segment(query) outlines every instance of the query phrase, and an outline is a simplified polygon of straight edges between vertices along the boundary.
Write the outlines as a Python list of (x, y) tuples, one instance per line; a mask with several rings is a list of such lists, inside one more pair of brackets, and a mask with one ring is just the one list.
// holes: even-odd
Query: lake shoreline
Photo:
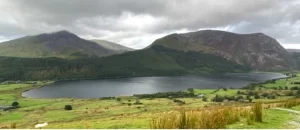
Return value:
[[(39, 88), (46, 87), (50, 85), (52, 85), (56, 83), (66, 82), (71, 81), (89, 81), (94, 80), (98, 81), (103, 79), (81, 79), (79, 80), (67, 80), (61, 81), (63, 80), (57, 81), (53, 81), (52, 83), (37, 87), (31, 88), (26, 90), (21, 93), (21, 97), (26, 98), (43, 99), (57, 99), (66, 98), (83, 99), (96, 99), (106, 97), (114, 97), (123, 96), (121, 95), (108, 96), (94, 97), (83, 97), (85, 98), (79, 97), (60, 97), (54, 98), (56, 97), (51, 98), (47, 97), (41, 98), (43, 97), (35, 98), (36, 97), (23, 96), (23, 92), (24, 93), (31, 90)], [(225, 74), (221, 74), (219, 75), (185, 75), (167, 76), (154, 76), (136, 77), (130, 77), (133, 78), (141, 78), (150, 77), (154, 78), (159, 77), (172, 77), (189, 76), (214, 76), (214, 77), (223, 75)], [(226, 73), (229, 74), (253, 74), (253, 72), (251, 73)], [(113, 80), (116, 79), (125, 79), (128, 77), (124, 77), (120, 78), (108, 78)], [(279, 78), (274, 78), (271, 80), (276, 80), (285, 78), (289, 78), (287, 77), (281, 77)], [(123, 95), (126, 96), (133, 96), (134, 94), (138, 94), (140, 93), (136, 93), (128, 95)], [(215, 88), (198, 88), (201, 89), (217, 89)], [(262, 83), (266, 81), (261, 81), (263, 82), (252, 82), (255, 83)], [(271, 72), (274, 74), (283, 74), (281, 73), (277, 73)], [(260, 72), (258, 73), (265, 74), (265, 72), (264, 72)], [(184, 89), (178, 90), (181, 91), (182, 91), (186, 89), (185, 87)], [(244, 85), (243, 87), (235, 88), (237, 89), (245, 87)], [(252, 83), (248, 83), (246, 86), (250, 84)], [(151, 92), (147, 93), (150, 94)], [(166, 91), (161, 91), (164, 92)]]

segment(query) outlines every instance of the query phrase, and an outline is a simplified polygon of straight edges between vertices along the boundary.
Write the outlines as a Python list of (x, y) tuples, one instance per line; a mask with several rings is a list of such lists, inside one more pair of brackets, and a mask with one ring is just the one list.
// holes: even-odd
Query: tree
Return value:
[(256, 99), (260, 99), (260, 96), (259, 95), (255, 95), (254, 98)]
[(266, 92), (261, 95), (264, 97), (268, 97), (269, 95), (269, 93), (266, 93)]
[(63, 109), (68, 110), (72, 110), (72, 106), (70, 105), (65, 105), (65, 108)]
[(15, 106), (19, 106), (19, 103), (15, 101), (15, 102), (12, 103), (12, 106), (17, 107)]
[(194, 89), (193, 88), (188, 88), (187, 91), (191, 92), (189, 93), (194, 93)]
[(121, 98), (116, 98), (117, 101), (121, 101)]
[(247, 99), (250, 101), (248, 102), (252, 102), (252, 98)]

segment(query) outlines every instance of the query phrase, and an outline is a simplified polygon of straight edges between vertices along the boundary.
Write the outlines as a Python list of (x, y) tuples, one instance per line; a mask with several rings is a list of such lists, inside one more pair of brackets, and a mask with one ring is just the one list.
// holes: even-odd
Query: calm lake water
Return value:
[(216, 76), (183, 76), (161, 77), (139, 77), (116, 79), (88, 80), (70, 81), (57, 82), (51, 85), (31, 90), (23, 93), (22, 96), (26, 97), (37, 98), (64, 98), (68, 97), (79, 98), (95, 98), (113, 96), (130, 96), (134, 94), (140, 94), (162, 92), (178, 91), (183, 90), (189, 88), (213, 88), (224, 87), (231, 88), (240, 88), (245, 86), (250, 83), (266, 81), (267, 80), (286, 77), (285, 75), (274, 73), (239, 73), (237, 74), (228, 74)]

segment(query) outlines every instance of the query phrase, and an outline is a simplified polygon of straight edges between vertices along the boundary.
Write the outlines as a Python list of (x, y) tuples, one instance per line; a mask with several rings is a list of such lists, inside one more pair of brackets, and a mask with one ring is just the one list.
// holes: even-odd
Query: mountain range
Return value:
[(246, 34), (237, 34), (229, 32), (210, 30), (205, 30), (201, 31), (179, 34), (172, 34), (156, 40), (149, 46), (140, 50), (134, 50), (108, 41), (98, 40), (93, 40), (89, 41), (80, 38), (74, 34), (66, 31), (61, 31), (53, 33), (25, 37), (0, 44), (0, 79), (9, 80), (7, 79), (22, 80), (35, 80), (54, 79), (58, 80), (65, 79), (100, 78), (107, 78), (137, 76), (171, 75), (186, 74), (217, 74), (229, 72), (243, 72), (253, 70), (291, 70), (295, 68), (295, 62), (292, 55), (286, 50), (274, 39), (262, 33)]

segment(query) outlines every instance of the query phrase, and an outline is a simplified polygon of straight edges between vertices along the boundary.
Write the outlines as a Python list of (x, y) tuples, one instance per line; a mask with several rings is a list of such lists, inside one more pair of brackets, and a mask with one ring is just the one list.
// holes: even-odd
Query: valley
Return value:
[[(226, 125), (226, 128), (298, 128), (298, 126), (289, 124), (292, 122), (299, 122), (296, 114), (289, 114), (292, 112), (275, 109), (272, 108), (284, 108), (281, 104), (295, 100), (299, 103), (298, 99), (293, 99), (298, 93), (300, 86), (293, 83), (300, 80), (298, 74), (289, 78), (269, 81), (259, 84), (251, 84), (244, 88), (238, 89), (227, 88), (211, 89), (187, 89), (184, 93), (192, 93), (195, 95), (205, 94), (206, 101), (201, 97), (176, 97), (176, 95), (170, 99), (168, 94), (163, 97), (155, 98), (155, 94), (153, 98), (145, 96), (117, 96), (113, 98), (100, 98), (86, 99), (64, 98), (58, 98), (54, 99), (44, 98), (38, 99), (21, 97), (21, 93), (26, 90), (48, 85), (53, 83), (52, 81), (10, 82), (2, 82), (0, 90), (0, 105), (8, 105), (15, 101), (19, 103), (20, 108), (0, 112), (0, 128), (9, 128), (13, 127), (20, 128), (33, 128), (35, 124), (46, 122), (49, 124), (46, 128), (154, 128), (151, 122), (159, 119), (160, 115), (183, 110), (194, 110), (195, 112), (207, 109), (211, 110), (230, 107), (231, 108), (247, 106), (251, 106), (256, 103), (261, 103), (265, 106), (263, 109), (263, 123), (255, 122), (248, 124), (245, 117), (241, 115), (238, 120)], [(71, 105), (73, 110), (68, 111), (63, 109), (65, 105)], [(299, 106), (295, 105), (287, 109), (300, 110)], [(173, 102), (174, 99), (184, 102), (185, 103)], [(171, 114), (168, 114), (162, 117), (167, 117), (172, 116)], [(227, 98), (234, 96), (233, 100)], [(259, 95), (258, 99), (255, 95)]]
[[(259, 33), (251, 34), (237, 34), (229, 32), (210, 30), (205, 30), (189, 33), (168, 35), (155, 41), (149, 46), (143, 49), (135, 50), (105, 40), (85, 40), (67, 31), (61, 31), (25, 37), (5, 42), (0, 44), (0, 104), (3, 108), (0, 114), (0, 128), (33, 128), (37, 124), (47, 123), (46, 128), (192, 128), (298, 128), (299, 120), (296, 115), (290, 114), (292, 109), (298, 112), (300, 103), (299, 97), (300, 93), (298, 66), (298, 57), (297, 52), (288, 52), (274, 39), (264, 34)], [(56, 91), (54, 85), (64, 82), (71, 83), (66, 85), (56, 86)], [(213, 122), (217, 125), (212, 125), (207, 122)], [(87, 82), (82, 85), (78, 82)], [(275, 74), (270, 72), (282, 73)]]

